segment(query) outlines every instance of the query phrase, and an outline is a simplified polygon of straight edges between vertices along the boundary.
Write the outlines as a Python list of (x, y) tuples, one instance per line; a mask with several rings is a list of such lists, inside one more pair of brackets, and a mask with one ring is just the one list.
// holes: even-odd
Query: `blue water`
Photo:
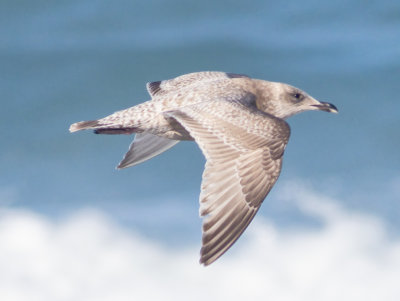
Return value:
[(337, 197), (347, 206), (383, 217), (394, 229), (400, 229), (398, 215), (400, 211), (400, 134), (400, 1), (302, 1), (292, 2), (264, 1), (238, 2), (224, 1), (11, 1), (2, 1), (0, 13), (0, 96), (1, 102), (0, 205), (35, 210), (56, 218), (82, 207), (96, 207), (106, 210), (123, 223), (136, 226), (150, 233), (161, 232), (168, 225), (184, 232), (179, 225), (186, 224), (194, 228), (200, 225), (197, 215), (197, 202), (204, 160), (195, 143), (181, 143), (175, 148), (144, 164), (122, 171), (113, 169), (129, 146), (132, 137), (93, 135), (89, 132), (70, 134), (67, 129), (72, 122), (99, 118), (149, 99), (145, 87), (145, 82), (170, 78), (189, 72), (211, 70), (243, 73), (257, 78), (286, 82), (301, 88), (319, 100), (333, 102), (339, 109), (340, 115), (310, 112), (291, 118), (292, 134), (286, 153), (281, 177), (259, 214), (269, 215), (284, 224), (302, 220), (296, 210), (279, 201), (280, 184), (292, 180), (303, 181), (322, 193)]

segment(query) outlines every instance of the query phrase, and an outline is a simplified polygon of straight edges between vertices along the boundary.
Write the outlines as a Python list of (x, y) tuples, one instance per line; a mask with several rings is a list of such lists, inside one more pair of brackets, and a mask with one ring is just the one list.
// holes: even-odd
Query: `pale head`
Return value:
[(259, 91), (259, 97), (257, 101), (257, 106), (263, 111), (279, 118), (285, 119), (298, 113), (311, 110), (318, 110), (328, 112), (337, 113), (338, 111), (334, 105), (326, 102), (321, 102), (315, 99), (302, 90), (287, 84), (275, 82), (260, 81), (259, 86), (261, 88)]

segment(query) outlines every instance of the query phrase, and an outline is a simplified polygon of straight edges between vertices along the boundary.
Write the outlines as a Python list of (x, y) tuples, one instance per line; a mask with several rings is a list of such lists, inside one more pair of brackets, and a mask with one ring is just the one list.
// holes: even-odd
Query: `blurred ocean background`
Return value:
[[(86, 1), (16, 1), (4, 0), (0, 5), (0, 126), (1, 140), (0, 165), (0, 300), (148, 300), (148, 296), (164, 300), (193, 300), (200, 298), (250, 297), (254, 299), (293, 300), (293, 296), (302, 300), (354, 300), (354, 296), (367, 300), (385, 296), (384, 300), (395, 300), (400, 294), (397, 280), (400, 276), (400, 2), (396, 1), (172, 1)], [(198, 202), (204, 159), (195, 143), (186, 142), (143, 164), (121, 171), (114, 169), (128, 148), (133, 136), (105, 136), (84, 132), (69, 134), (70, 123), (99, 118), (149, 99), (145, 86), (146, 82), (167, 79), (186, 73), (207, 70), (240, 73), (257, 78), (288, 83), (303, 89), (317, 99), (335, 104), (339, 110), (338, 115), (321, 112), (307, 112), (289, 119), (292, 131), (280, 178), (243, 237), (213, 267), (202, 269), (197, 262), (201, 236)], [(251, 283), (240, 287), (244, 277)], [(359, 276), (348, 272), (359, 269)]]

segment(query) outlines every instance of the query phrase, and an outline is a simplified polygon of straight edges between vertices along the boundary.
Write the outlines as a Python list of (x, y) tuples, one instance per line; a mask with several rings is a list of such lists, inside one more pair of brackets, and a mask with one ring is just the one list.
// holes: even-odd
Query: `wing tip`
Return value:
[(114, 168), (117, 170), (119, 170), (127, 168), (138, 164), (142, 162), (125, 162), (125, 160), (123, 160)]
[(220, 250), (217, 252), (213, 254), (213, 252), (205, 252), (203, 247), (200, 252), (200, 256), (199, 263), (205, 267), (210, 265), (213, 263), (223, 255), (229, 248)]
[(213, 259), (214, 260), (208, 259), (203, 255), (205, 254), (201, 254), (201, 256), (199, 260), (199, 263), (205, 267), (206, 267), (213, 263), (217, 258)]
[(120, 170), (124, 168), (125, 167), (120, 164), (122, 163), (119, 163), (115, 168), (115, 170)]
[(146, 85), (148, 91), (151, 97), (155, 95), (159, 92), (161, 91), (161, 85), (162, 81), (156, 81), (152, 82), (148, 82)]

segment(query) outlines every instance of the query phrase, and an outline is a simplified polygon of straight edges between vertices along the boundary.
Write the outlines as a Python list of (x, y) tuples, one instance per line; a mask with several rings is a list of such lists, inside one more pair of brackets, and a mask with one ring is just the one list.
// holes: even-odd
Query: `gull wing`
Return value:
[(207, 160), (202, 181), (200, 199), (200, 215), (204, 217), (202, 229), (203, 230), (201, 256), (200, 262), (207, 265), (215, 261), (237, 240), (249, 224), (258, 210), (262, 202), (276, 181), (280, 173), (283, 153), (290, 135), (289, 125), (283, 120), (236, 102), (220, 100), (200, 103), (165, 113), (166, 117), (175, 119), (190, 133), (201, 149)]
[(162, 153), (175, 145), (180, 141), (176, 140), (173, 140), (157, 136), (152, 134), (146, 133), (136, 133), (134, 140), (131, 144), (128, 151), (125, 155), (123, 159), (116, 168), (120, 169), (130, 167), (136, 165), (152, 158)]
[(165, 95), (171, 92), (175, 92), (179, 89), (183, 89), (191, 86), (195, 84), (207, 82), (211, 81), (231, 78), (235, 78), (248, 77), (240, 74), (221, 72), (210, 71), (208, 72), (196, 72), (183, 75), (177, 77), (172, 79), (160, 81), (149, 82), (146, 86), (149, 93), (152, 97)]

